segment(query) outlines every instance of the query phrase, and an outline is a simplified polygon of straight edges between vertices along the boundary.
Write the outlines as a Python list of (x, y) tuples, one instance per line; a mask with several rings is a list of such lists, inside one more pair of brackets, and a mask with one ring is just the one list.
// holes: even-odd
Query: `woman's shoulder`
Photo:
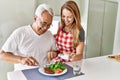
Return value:
[(80, 30), (80, 34), (85, 34), (85, 31), (82, 27)]
[(83, 26), (80, 30), (80, 31), (84, 31)]
[(83, 28), (81, 28), (80, 31), (79, 38), (81, 42), (84, 42), (85, 40), (85, 32)]

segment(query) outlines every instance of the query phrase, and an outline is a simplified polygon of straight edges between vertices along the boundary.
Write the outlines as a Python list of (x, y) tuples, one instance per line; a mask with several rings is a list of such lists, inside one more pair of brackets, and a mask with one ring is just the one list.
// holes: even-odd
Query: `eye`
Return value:
[(42, 25), (45, 26), (48, 24), (46, 22), (42, 22)]
[(64, 14), (62, 17), (63, 18), (65, 18)]
[(48, 27), (52, 26), (50, 25), (52, 24), (47, 24)]

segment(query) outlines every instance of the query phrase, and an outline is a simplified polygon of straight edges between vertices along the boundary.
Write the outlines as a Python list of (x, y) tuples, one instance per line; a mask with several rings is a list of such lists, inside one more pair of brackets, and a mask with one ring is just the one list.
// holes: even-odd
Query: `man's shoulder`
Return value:
[(31, 27), (28, 25), (25, 26), (22, 26), (16, 29), (14, 32), (23, 32), (29, 28)]
[(26, 29), (30, 27), (30, 25), (25, 25), (27, 26), (22, 26), (16, 29), (17, 30), (22, 30)]

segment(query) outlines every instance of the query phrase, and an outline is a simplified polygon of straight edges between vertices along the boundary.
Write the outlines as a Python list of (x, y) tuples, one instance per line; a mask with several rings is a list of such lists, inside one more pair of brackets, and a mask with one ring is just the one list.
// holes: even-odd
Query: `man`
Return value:
[(35, 12), (34, 21), (32, 25), (24, 26), (17, 29), (13, 32), (5, 43), (0, 51), (0, 60), (6, 61), (11, 63), (15, 64), (15, 70), (20, 70), (28, 68), (28, 66), (32, 66), (41, 65), (48, 62), (49, 61), (57, 56), (56, 48), (55, 43), (54, 37), (53, 36), (50, 31), (48, 31), (52, 22), (53, 16), (53, 11), (49, 6), (45, 4), (40, 4), (42, 5), (39, 5)]

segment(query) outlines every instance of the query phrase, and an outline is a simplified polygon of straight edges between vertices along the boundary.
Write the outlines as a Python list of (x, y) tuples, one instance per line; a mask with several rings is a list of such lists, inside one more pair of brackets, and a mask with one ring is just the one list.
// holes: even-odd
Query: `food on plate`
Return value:
[(63, 72), (66, 68), (66, 66), (61, 63), (63, 62), (57, 62), (53, 64), (52, 65), (51, 63), (49, 67), (45, 67), (44, 70), (45, 73), (50, 74), (59, 74)]
[(108, 58), (115, 60), (120, 62), (120, 55), (111, 55), (113, 56), (108, 56)]
[(61, 69), (57, 69), (56, 71), (55, 69), (55, 74), (58, 74), (63, 72), (63, 70)]
[(108, 56), (108, 58), (115, 58), (115, 56)]
[(115, 55), (111, 56), (108, 56), (108, 58), (111, 58), (120, 59), (120, 55)]
[(44, 68), (45, 73), (52, 74), (54, 74), (54, 71), (50, 70), (47, 66), (46, 68)]

